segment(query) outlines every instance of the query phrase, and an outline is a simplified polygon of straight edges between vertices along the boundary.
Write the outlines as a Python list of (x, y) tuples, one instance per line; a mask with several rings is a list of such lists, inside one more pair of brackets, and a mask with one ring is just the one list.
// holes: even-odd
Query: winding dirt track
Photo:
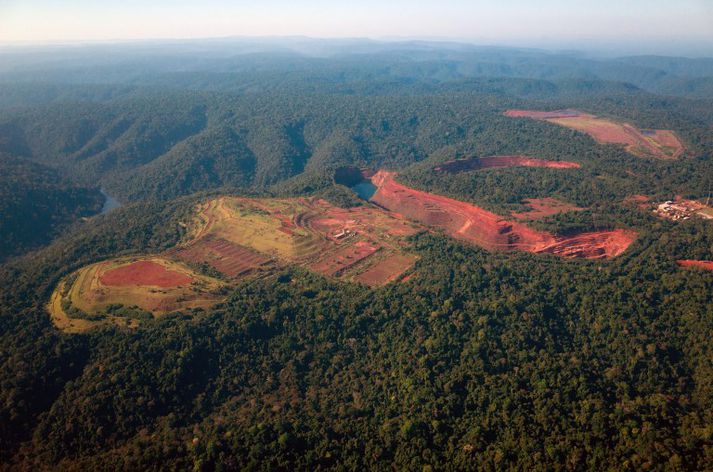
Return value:
[(614, 257), (624, 252), (635, 239), (636, 233), (621, 229), (609, 231), (583, 233), (569, 237), (557, 237), (547, 232), (535, 230), (521, 223), (512, 222), (475, 205), (413, 189), (398, 183), (394, 180), (395, 172), (379, 171), (371, 179), (377, 190), (370, 200), (384, 208), (429, 226), (442, 229), (455, 238), (471, 242), (488, 250), (516, 250), (537, 253), (548, 253), (568, 258), (584, 258), (593, 259)]

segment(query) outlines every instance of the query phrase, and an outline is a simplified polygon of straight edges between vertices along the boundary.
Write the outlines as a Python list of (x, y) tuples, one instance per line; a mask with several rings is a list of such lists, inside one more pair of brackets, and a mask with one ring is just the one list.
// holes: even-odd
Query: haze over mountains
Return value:
[[(156, 80), (167, 85), (226, 91), (245, 91), (249, 85), (242, 83), (242, 74), (259, 74), (260, 80), (279, 81), (277, 74), (289, 74), (281, 79), (308, 76), (335, 84), (365, 80), (384, 80), (441, 82), (487, 77), (508, 77), (554, 81), (583, 80), (627, 83), (654, 93), (707, 98), (712, 96), (713, 58), (688, 58), (655, 56), (596, 57), (590, 53), (480, 46), (464, 43), (432, 41), (386, 42), (360, 39), (346, 40), (322, 40), (298, 37), (294, 38), (246, 38), (181, 41), (166, 41), (81, 44), (61, 46), (18, 46), (1, 48), (0, 81), (58, 81), (65, 83), (125, 83), (133, 85), (155, 85)], [(228, 72), (232, 77), (226, 82)]]

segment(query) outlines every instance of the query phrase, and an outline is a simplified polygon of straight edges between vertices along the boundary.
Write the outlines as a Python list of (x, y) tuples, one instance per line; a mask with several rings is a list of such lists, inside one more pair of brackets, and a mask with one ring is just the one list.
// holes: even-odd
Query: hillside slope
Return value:
[(0, 153), (0, 231), (0, 261), (6, 258), (46, 244), (67, 226), (81, 217), (95, 214), (101, 209), (104, 199), (97, 188), (88, 188), (75, 185), (59, 177), (52, 169)]

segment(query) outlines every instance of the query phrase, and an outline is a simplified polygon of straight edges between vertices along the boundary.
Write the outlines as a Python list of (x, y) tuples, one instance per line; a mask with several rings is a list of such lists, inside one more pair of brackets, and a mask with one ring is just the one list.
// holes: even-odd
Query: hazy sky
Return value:
[(147, 38), (180, 38), (267, 35), (301, 35), (317, 37), (414, 37), (433, 38), (438, 37), (494, 43), (526, 44), (528, 40), (537, 43), (576, 43), (596, 39), (605, 43), (616, 40), (657, 42), (670, 41), (713, 43), (713, 0), (364, 0), (307, 0), (303, 1), (271, 0), (250, 1), (236, 0), (171, 1), (160, 0), (0, 0), (0, 41), (108, 40)]

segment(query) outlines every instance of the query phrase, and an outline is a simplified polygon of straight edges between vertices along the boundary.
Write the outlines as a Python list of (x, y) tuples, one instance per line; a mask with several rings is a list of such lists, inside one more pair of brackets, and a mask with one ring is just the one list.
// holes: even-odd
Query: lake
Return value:
[(376, 186), (369, 181), (363, 181), (350, 188), (360, 197), (365, 200), (369, 200), (377, 190)]

